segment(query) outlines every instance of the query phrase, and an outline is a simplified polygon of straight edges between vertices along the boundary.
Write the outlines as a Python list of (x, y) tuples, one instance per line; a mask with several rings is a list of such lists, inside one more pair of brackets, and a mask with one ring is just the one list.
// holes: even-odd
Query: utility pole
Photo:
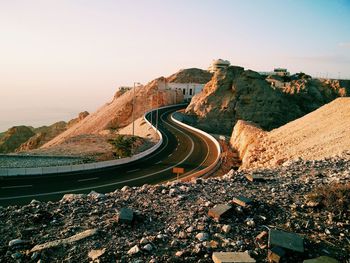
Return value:
[(142, 85), (138, 82), (134, 82), (133, 89), (133, 95), (132, 106), (133, 104), (132, 109), (132, 134), (134, 138), (135, 134), (135, 127), (134, 123), (135, 119), (135, 115), (134, 111), (135, 105), (135, 86), (138, 85)]
[(159, 87), (157, 87), (157, 103), (156, 108), (157, 106), (156, 115), (156, 131), (158, 131), (158, 115), (159, 101)]
[[(135, 86), (138, 85), (142, 85), (138, 82), (134, 82), (133, 89), (133, 95), (132, 106), (133, 104), (132, 109), (132, 135), (134, 139), (135, 133), (135, 111), (134, 113), (135, 105)], [(132, 145), (131, 152), (133, 156), (133, 143)]]

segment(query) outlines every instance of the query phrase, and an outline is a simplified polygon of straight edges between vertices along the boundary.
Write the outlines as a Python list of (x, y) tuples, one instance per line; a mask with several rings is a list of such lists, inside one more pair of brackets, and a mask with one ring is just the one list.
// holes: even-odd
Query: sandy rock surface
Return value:
[(231, 139), (231, 146), (239, 151), (242, 161), (242, 168), (271, 167), (282, 164), (286, 161), (301, 158), (307, 160), (320, 159), (333, 156), (350, 150), (350, 138), (349, 134), (350, 128), (350, 98), (338, 98), (332, 102), (305, 116), (269, 132), (265, 132), (253, 124), (245, 122), (239, 122), (235, 127)]

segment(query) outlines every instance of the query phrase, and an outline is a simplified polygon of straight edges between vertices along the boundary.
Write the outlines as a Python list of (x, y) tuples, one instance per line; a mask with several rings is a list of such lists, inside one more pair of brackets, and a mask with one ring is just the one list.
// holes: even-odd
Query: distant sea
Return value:
[(68, 121), (78, 116), (80, 111), (76, 110), (60, 108), (48, 108), (42, 109), (38, 108), (24, 109), (26, 108), (18, 109), (0, 109), (0, 133), (5, 131), (9, 129), (10, 127), (23, 125), (37, 127), (45, 125), (50, 125), (56, 122), (61, 121)]

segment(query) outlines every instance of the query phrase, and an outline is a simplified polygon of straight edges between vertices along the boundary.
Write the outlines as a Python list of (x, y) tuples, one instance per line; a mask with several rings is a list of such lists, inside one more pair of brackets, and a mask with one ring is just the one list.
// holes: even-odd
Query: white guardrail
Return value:
[[(91, 170), (105, 168), (115, 166), (132, 162), (140, 159), (156, 151), (160, 147), (163, 142), (163, 137), (161, 133), (147, 120), (146, 116), (151, 112), (155, 112), (157, 109), (155, 109), (145, 113), (143, 117), (146, 122), (156, 131), (159, 137), (159, 141), (155, 145), (148, 149), (142, 152), (137, 154), (130, 157), (114, 160), (104, 161), (91, 163), (71, 165), (59, 166), (40, 167), (30, 168), (0, 168), (0, 176), (40, 175), (55, 174), (60, 173), (75, 172)], [(170, 108), (183, 105), (182, 104), (175, 105), (165, 106), (158, 109)]]
[(218, 141), (211, 135), (199, 129), (186, 124), (181, 121), (176, 119), (174, 116), (177, 113), (172, 113), (171, 116), (172, 121), (180, 125), (203, 135), (213, 142), (215, 145), (217, 149), (217, 156), (214, 162), (209, 166), (204, 169), (198, 171), (187, 176), (181, 177), (180, 176), (180, 180), (184, 181), (188, 181), (192, 179), (193, 178), (211, 174), (211, 173), (215, 172), (221, 163), (221, 157), (220, 159), (221, 153), (221, 147)]

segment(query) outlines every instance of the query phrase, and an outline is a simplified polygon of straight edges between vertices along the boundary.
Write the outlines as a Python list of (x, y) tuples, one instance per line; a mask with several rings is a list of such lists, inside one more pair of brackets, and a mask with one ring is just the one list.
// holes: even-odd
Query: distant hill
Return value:
[(9, 129), (9, 130), (4, 133), (0, 139), (0, 153), (8, 153), (12, 152), (23, 143), (27, 141), (30, 138), (35, 135), (35, 134), (31, 128), (26, 126), (16, 126)]
[(38, 148), (58, 135), (77, 123), (86, 117), (89, 113), (85, 111), (85, 112), (80, 113), (78, 117), (69, 121), (68, 123), (61, 121), (53, 124), (49, 126), (43, 126), (36, 128), (29, 126), (16, 126), (11, 128), (5, 132), (0, 134), (0, 153), (5, 153), (20, 152), (32, 150)]

